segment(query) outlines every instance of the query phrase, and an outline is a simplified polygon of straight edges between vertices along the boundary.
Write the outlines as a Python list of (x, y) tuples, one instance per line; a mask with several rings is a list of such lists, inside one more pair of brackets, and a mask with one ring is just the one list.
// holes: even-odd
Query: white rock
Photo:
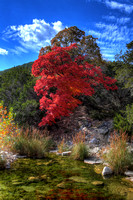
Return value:
[(103, 161), (99, 159), (97, 160), (91, 160), (87, 159), (89, 160), (84, 160), (84, 163), (89, 164), (102, 164), (103, 162)]
[(65, 151), (67, 152), (63, 152), (62, 155), (63, 156), (67, 156), (71, 154), (71, 151)]
[(50, 153), (57, 153), (59, 151), (57, 150), (50, 150)]
[(124, 174), (127, 176), (132, 177), (133, 177), (133, 171), (126, 171)]
[(126, 177), (125, 179), (130, 181), (133, 182), (133, 177)]
[(102, 174), (103, 176), (110, 175), (113, 173), (112, 169), (106, 166), (103, 168)]
[(99, 152), (100, 151), (100, 147), (94, 147), (94, 148), (89, 150), (92, 155), (94, 153), (95, 154)]

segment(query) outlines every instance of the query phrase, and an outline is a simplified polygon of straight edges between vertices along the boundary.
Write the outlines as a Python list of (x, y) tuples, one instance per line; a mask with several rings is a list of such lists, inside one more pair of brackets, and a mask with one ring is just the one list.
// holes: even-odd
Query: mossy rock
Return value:
[(120, 195), (124, 195), (129, 192), (129, 190), (128, 186), (124, 185), (122, 185), (122, 184), (117, 182), (112, 182), (114, 183), (110, 183), (108, 186), (108, 191), (112, 193), (113, 194), (114, 194), (118, 193), (118, 190)]
[(27, 192), (34, 192), (36, 190), (35, 186), (21, 186), (22, 189)]
[(45, 175), (41, 175), (40, 178), (42, 180), (46, 180), (47, 179), (47, 175), (43, 174)]
[(17, 186), (22, 185), (23, 185), (23, 182), (19, 181), (14, 181), (13, 180), (12, 185), (16, 186), (19, 185)]
[(91, 183), (95, 186), (104, 186), (104, 182), (100, 181), (94, 181)]
[(102, 174), (103, 166), (104, 165), (95, 165), (94, 168), (95, 173), (100, 174)]
[(30, 177), (27, 179), (31, 182), (39, 182), (40, 181), (39, 177)]
[(87, 181), (85, 178), (77, 176), (73, 176), (68, 179), (75, 181), (74, 182), (84, 183), (88, 183), (88, 179)]
[(66, 187), (66, 183), (64, 182), (62, 182), (58, 184), (57, 187), (60, 188), (65, 189)]

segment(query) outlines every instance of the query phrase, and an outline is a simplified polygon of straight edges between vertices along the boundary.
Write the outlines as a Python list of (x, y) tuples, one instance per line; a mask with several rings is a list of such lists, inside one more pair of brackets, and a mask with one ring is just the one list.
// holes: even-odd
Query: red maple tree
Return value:
[(42, 95), (42, 98), (40, 100), (40, 110), (46, 110), (46, 116), (44, 116), (38, 126), (43, 126), (49, 124), (55, 123), (55, 119), (59, 119), (63, 116), (68, 116), (73, 111), (75, 107), (82, 103), (79, 99), (75, 98), (82, 94), (92, 96), (95, 92), (95, 88), (101, 85), (103, 85), (108, 91), (109, 89), (114, 90), (118, 88), (115, 84), (116, 80), (111, 78), (104, 75), (100, 67), (94, 66), (85, 61), (84, 57), (80, 56), (75, 56), (75, 58), (71, 55), (73, 51), (77, 48), (76, 44), (73, 44), (68, 47), (53, 47), (51, 52), (46, 53), (45, 55), (41, 56), (33, 63), (32, 68), (32, 73), (34, 76), (40, 78), (36, 82), (34, 89), (37, 95)]

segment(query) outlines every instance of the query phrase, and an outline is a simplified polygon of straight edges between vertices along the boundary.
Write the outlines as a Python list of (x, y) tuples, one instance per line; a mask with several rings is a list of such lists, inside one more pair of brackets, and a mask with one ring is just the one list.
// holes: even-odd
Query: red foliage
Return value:
[[(34, 88), (35, 92), (39, 95), (44, 96), (40, 100), (40, 109), (46, 110), (46, 116), (42, 118), (42, 122), (38, 125), (41, 126), (48, 124), (55, 123), (55, 119), (60, 119), (61, 116), (67, 116), (73, 111), (75, 107), (82, 103), (82, 102), (74, 97), (78, 96), (82, 94), (92, 96), (95, 92), (94, 87), (102, 85), (108, 90), (114, 90), (118, 88), (115, 84), (116, 80), (105, 76), (102, 72), (100, 67), (95, 66), (91, 65), (85, 61), (84, 57), (78, 56), (72, 59), (70, 55), (77, 47), (76, 44), (73, 44), (68, 47), (56, 47), (52, 48), (52, 51), (44, 55), (39, 57), (34, 63), (32, 67), (32, 73), (35, 77), (39, 77)], [(50, 93), (50, 89), (55, 91), (51, 92)]]

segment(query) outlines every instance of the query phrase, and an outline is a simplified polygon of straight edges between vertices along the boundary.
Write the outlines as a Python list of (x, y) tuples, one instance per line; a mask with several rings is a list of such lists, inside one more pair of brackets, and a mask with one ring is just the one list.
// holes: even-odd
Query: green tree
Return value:
[(40, 51), (39, 56), (44, 55), (49, 52), (50, 52), (52, 47), (56, 46), (63, 47), (67, 47), (73, 43), (76, 43), (78, 47), (78, 49), (74, 49), (70, 54), (73, 59), (78, 55), (82, 55), (82, 56), (86, 55), (86, 60), (90, 63), (97, 65), (98, 64), (100, 65), (102, 61), (101, 52), (100, 54), (100, 49), (97, 44), (96, 42), (97, 38), (93, 38), (91, 35), (85, 36), (85, 32), (79, 29), (75, 26), (71, 26), (73, 27), (66, 28), (63, 30), (57, 33), (53, 39), (51, 41), (51, 46), (42, 47)]
[(131, 93), (132, 96), (133, 94), (133, 41), (132, 41), (126, 45), (127, 49), (125, 53), (123, 55), (121, 50), (120, 54), (116, 55), (116, 68), (115, 66), (116, 77), (119, 82), (123, 83), (125, 88), (129, 88), (129, 89)]

